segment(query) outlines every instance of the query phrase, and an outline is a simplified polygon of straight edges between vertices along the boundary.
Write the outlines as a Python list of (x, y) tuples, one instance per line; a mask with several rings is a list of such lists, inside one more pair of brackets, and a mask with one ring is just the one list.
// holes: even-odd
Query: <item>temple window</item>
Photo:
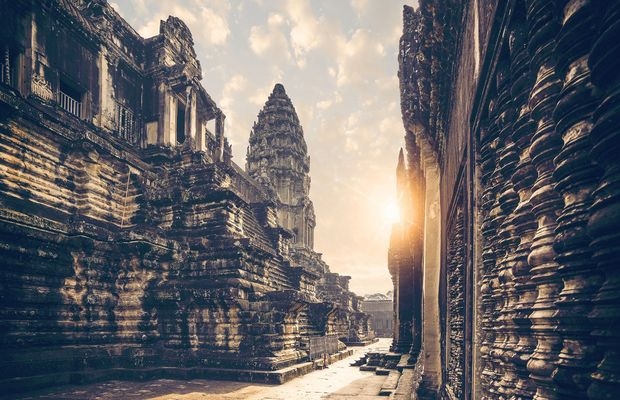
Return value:
[(18, 62), (18, 55), (16, 51), (11, 48), (7, 45), (0, 44), (0, 83), (11, 86), (16, 88), (18, 81), (18, 70), (17, 66)]
[(176, 138), (177, 144), (182, 144), (185, 140), (185, 105), (179, 101), (177, 109), (176, 128)]
[(130, 108), (123, 105), (117, 102), (116, 109), (117, 135), (133, 144), (138, 140), (137, 130), (137, 123), (134, 112)]
[(82, 93), (62, 80), (60, 80), (57, 100), (60, 107), (64, 109), (70, 113), (80, 117), (82, 116)]

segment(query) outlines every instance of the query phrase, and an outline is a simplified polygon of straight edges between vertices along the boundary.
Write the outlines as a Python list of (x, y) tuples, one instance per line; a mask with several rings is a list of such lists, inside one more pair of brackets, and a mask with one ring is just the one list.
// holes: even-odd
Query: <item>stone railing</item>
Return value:
[(79, 117), (81, 117), (82, 103), (65, 93), (59, 90), (58, 93), (58, 102), (61, 108), (65, 109), (66, 111)]
[(46, 79), (36, 74), (32, 76), (31, 85), (31, 90), (34, 95), (44, 100), (50, 101), (54, 98), (54, 94), (50, 84)]
[(309, 358), (312, 362), (312, 360), (321, 359), (323, 356), (323, 354), (334, 354), (338, 352), (338, 339), (336, 335), (326, 335), (324, 336), (311, 336), (307, 338), (308, 352)]

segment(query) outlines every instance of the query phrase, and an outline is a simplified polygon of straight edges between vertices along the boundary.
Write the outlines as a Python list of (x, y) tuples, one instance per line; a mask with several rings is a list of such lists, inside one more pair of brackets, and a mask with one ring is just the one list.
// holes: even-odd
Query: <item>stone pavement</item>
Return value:
[(135, 400), (139, 399), (160, 400), (299, 400), (329, 399), (336, 400), (348, 399), (365, 400), (387, 398), (377, 395), (387, 376), (379, 376), (371, 372), (360, 371), (358, 367), (352, 367), (348, 364), (369, 350), (387, 351), (391, 340), (382, 338), (380, 341), (365, 347), (354, 348), (353, 355), (331, 365), (326, 369), (316, 371), (277, 386), (243, 382), (223, 381), (200, 379), (185, 381), (162, 379), (145, 382), (125, 381), (110, 381), (94, 384), (75, 386), (66, 386), (40, 391), (16, 398), (21, 399), (31, 399), (102, 400)]

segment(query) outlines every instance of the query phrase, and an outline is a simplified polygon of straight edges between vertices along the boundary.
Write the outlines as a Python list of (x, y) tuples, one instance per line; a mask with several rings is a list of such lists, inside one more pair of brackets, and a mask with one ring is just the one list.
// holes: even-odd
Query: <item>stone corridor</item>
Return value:
[[(251, 383), (200, 379), (185, 381), (163, 379), (146, 382), (124, 381), (109, 381), (95, 384), (78, 386), (65, 386), (29, 394), (24, 397), (11, 397), (11, 399), (80, 400), (109, 400), (122, 399), (131, 400), (138, 399), (161, 400), (223, 400), (227, 399), (244, 400), (281, 400), (350, 399), (361, 400), (387, 398), (378, 394), (387, 377), (374, 374), (349, 365), (354, 360), (364, 353), (370, 351), (387, 351), (391, 341), (390, 339), (380, 339), (379, 341), (368, 346), (354, 348), (354, 354), (331, 365), (326, 369), (316, 371), (278, 386)], [(0, 397), (3, 400), (8, 398)]]

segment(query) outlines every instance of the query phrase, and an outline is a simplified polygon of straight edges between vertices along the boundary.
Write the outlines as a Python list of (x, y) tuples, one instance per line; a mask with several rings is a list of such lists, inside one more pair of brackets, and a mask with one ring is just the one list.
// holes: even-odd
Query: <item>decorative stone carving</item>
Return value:
[(593, 308), (589, 315), (594, 327), (592, 334), (596, 341), (597, 349), (603, 353), (602, 360), (596, 365), (596, 369), (591, 375), (592, 381), (587, 391), (589, 399), (604, 399), (620, 392), (620, 385), (617, 378), (620, 374), (620, 336), (617, 328), (620, 324), (620, 273), (617, 268), (620, 258), (620, 239), (619, 235), (620, 217), (620, 166), (618, 159), (620, 152), (620, 130), (617, 122), (620, 115), (620, 71), (619, 66), (620, 57), (618, 36), (620, 36), (620, 5), (616, 2), (592, 2), (590, 10), (594, 11), (598, 19), (597, 31), (598, 36), (595, 40), (588, 58), (588, 65), (591, 70), (591, 78), (602, 98), (592, 117), (593, 125), (591, 132), (592, 157), (604, 171), (601, 179), (594, 191), (587, 228), (593, 260), (604, 277), (604, 281), (592, 300)]
[[(493, 346), (496, 336), (495, 320), (497, 322), (496, 305), (496, 292), (499, 283), (498, 279), (496, 257), (494, 249), (497, 230), (492, 212), (496, 196), (497, 182), (494, 181), (498, 175), (496, 152), (498, 140), (498, 132), (494, 123), (487, 120), (481, 131), (481, 140), (480, 161), (482, 193), (481, 197), (482, 217), (481, 231), (483, 240), (482, 256), (481, 299), (482, 304), (481, 311), (481, 326), (482, 336), (480, 352), (482, 361), (481, 378), (484, 383), (483, 392), (483, 398), (488, 399), (493, 398), (492, 384), (500, 377), (496, 375), (497, 367), (497, 360), (493, 351)], [(489, 112), (491, 121), (494, 121), (495, 113), (494, 100), (489, 103)]]
[(33, 94), (44, 100), (48, 101), (52, 101), (54, 98), (54, 93), (49, 82), (43, 77), (37, 74), (33, 74), (31, 82), (31, 89)]
[(563, 281), (563, 288), (556, 303), (558, 310), (556, 317), (559, 322), (558, 330), (563, 339), (563, 347), (559, 355), (558, 366), (553, 379), (559, 383), (559, 392), (562, 398), (585, 398), (589, 380), (589, 376), (597, 362), (595, 343), (590, 335), (591, 328), (586, 317), (591, 309), (591, 298), (602, 282), (600, 273), (593, 262), (589, 236), (586, 229), (589, 217), (588, 211), (592, 203), (591, 194), (600, 178), (601, 172), (589, 155), (591, 149), (590, 132), (592, 128), (591, 116), (598, 102), (590, 78), (587, 55), (595, 37), (592, 4), (588, 1), (569, 1), (564, 9), (563, 24), (557, 39), (558, 74), (563, 78), (563, 84), (553, 116), (556, 122), (556, 132), (563, 136), (563, 148), (554, 161), (555, 165), (553, 176), (557, 183), (556, 188), (564, 197), (564, 205), (558, 220), (554, 245), (557, 255), (556, 260), (560, 265), (558, 271)]
[(529, 104), (532, 119), (536, 126), (529, 149), (532, 162), (536, 168), (538, 177), (533, 185), (530, 199), (537, 222), (537, 227), (528, 258), (533, 280), (538, 292), (530, 319), (532, 323), (532, 330), (537, 342), (536, 348), (527, 366), (530, 375), (536, 386), (536, 398), (545, 399), (557, 398), (552, 380), (552, 375), (561, 343), (560, 339), (556, 332), (557, 321), (552, 317), (556, 311), (555, 302), (562, 285), (557, 272), (558, 265), (555, 261), (555, 253), (552, 247), (557, 216), (562, 204), (558, 193), (554, 190), (552, 177), (553, 167), (553, 158), (560, 152), (561, 140), (555, 131), (555, 124), (551, 114), (561, 87), (561, 83), (555, 72), (554, 38), (559, 29), (559, 25), (553, 4), (545, 1), (528, 1), (527, 6), (527, 18), (529, 26), (529, 50), (532, 55), (532, 70), (537, 71), (537, 76), (529, 96)]
[(447, 267), (446, 290), (448, 298), (446, 325), (446, 338), (448, 342), (447, 351), (447, 376), (446, 389), (451, 398), (459, 399), (464, 397), (465, 375), (465, 281), (466, 259), (465, 255), (464, 226), (464, 216), (462, 204), (463, 199), (461, 196), (457, 201), (457, 205), (448, 232), (448, 246), (447, 253), (449, 261)]
[[(620, 7), (617, 3), (576, 0), (531, 0), (504, 2), (481, 0), (460, 6), (431, 0), (421, 0), (418, 11), (405, 8), (399, 72), (404, 127), (428, 146), (436, 147), (443, 205), (454, 207), (461, 190), (455, 179), (464, 170), (472, 204), (464, 203), (465, 236), (473, 243), (465, 254), (479, 288), (464, 287), (465, 293), (473, 292), (476, 300), (473, 316), (465, 308), (463, 326), (472, 328), (477, 342), (465, 336), (465, 348), (472, 346), (474, 375), (463, 387), (463, 397), (490, 399), (611, 399), (619, 392), (620, 338), (614, 327), (620, 324), (620, 275), (615, 270), (619, 259), (620, 169), (618, 161), (620, 84)], [(458, 350), (452, 358), (448, 352), (442, 353), (443, 398), (459, 397), (452, 388), (460, 372)], [(442, 215), (442, 231), (448, 235), (441, 262), (448, 268), (454, 261), (451, 213)], [(425, 294), (424, 302), (439, 299), (441, 312), (448, 316), (459, 295), (448, 290)], [(446, 325), (445, 347), (452, 346)], [(446, 22), (461, 14), (455, 25)]]
[(518, 114), (512, 128), (512, 138), (519, 159), (511, 177), (519, 202), (513, 213), (512, 220), (519, 243), (514, 253), (512, 272), (515, 279), (515, 290), (517, 297), (515, 323), (519, 340), (515, 348), (515, 363), (517, 374), (516, 395), (525, 398), (533, 397), (534, 391), (526, 366), (536, 345), (531, 332), (529, 316), (537, 295), (535, 286), (532, 282), (530, 268), (527, 261), (536, 226), (530, 201), (532, 185), (536, 179), (536, 171), (531, 162), (529, 144), (534, 131), (535, 125), (531, 119), (529, 106), (527, 100), (533, 79), (529, 69), (529, 54), (527, 50), (527, 36), (523, 3), (519, 3), (516, 8), (509, 39), (510, 59), (511, 91), (514, 106), (518, 107)]
[(517, 297), (515, 290), (515, 279), (512, 266), (515, 260), (515, 252), (518, 245), (518, 240), (513, 221), (513, 213), (518, 203), (518, 198), (510, 179), (518, 160), (511, 134), (512, 126), (515, 117), (510, 94), (508, 66), (506, 61), (500, 60), (496, 71), (497, 76), (498, 98), (497, 102), (498, 112), (496, 123), (499, 130), (499, 152), (498, 165), (501, 178), (498, 191), (497, 206), (502, 211), (498, 211), (498, 246), (496, 250), (496, 256), (498, 260), (498, 275), (501, 293), (500, 298), (501, 303), (499, 316), (500, 330), (503, 334), (500, 341), (496, 340), (495, 345), (499, 357), (503, 362), (501, 379), (495, 384), (499, 393), (504, 395), (511, 392), (516, 384), (515, 348), (519, 340), (515, 324)]
[(264, 182), (269, 190), (275, 190), (279, 203), (278, 217), (281, 224), (295, 233), (297, 246), (312, 249), (312, 239), (315, 222), (312, 203), (309, 199), (309, 159), (307, 153), (307, 147), (303, 135), (303, 131), (294, 107), (284, 88), (281, 84), (276, 84), (264, 107), (259, 113), (250, 135), (250, 141), (247, 154), (246, 169), (249, 175)]

